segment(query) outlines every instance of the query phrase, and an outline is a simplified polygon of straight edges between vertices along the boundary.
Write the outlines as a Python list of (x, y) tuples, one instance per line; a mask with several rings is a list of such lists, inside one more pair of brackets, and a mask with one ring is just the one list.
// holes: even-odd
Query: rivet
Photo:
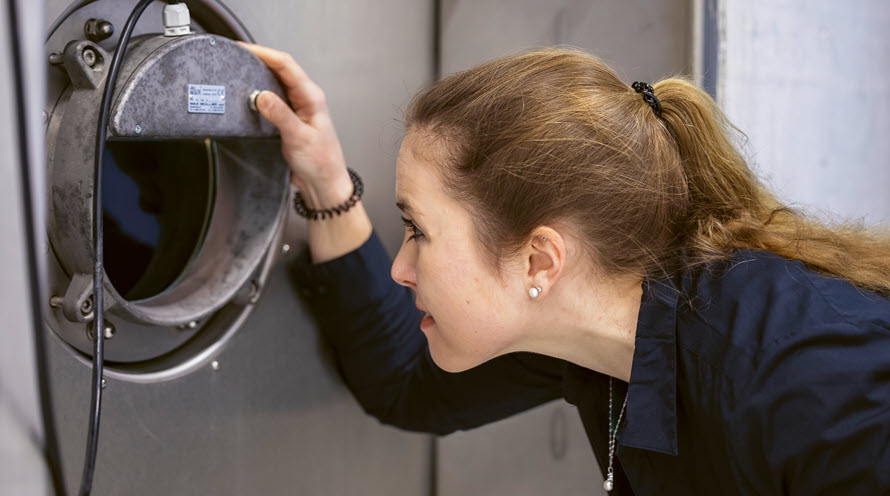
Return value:
[(209, 40), (209, 42), (211, 46), (215, 46), (216, 45), (216, 41), (215, 37), (210, 37)]
[(211, 368), (214, 370), (219, 370), (220, 366), (220, 363), (216, 360), (215, 360), (211, 362)]
[(281, 248), (281, 252), (284, 254), (286, 254), (290, 251), (290, 247), (289, 244), (284, 244)]
[(107, 382), (105, 378), (103, 378), (101, 382), (101, 388), (104, 389), (107, 387)]
[(142, 124), (136, 124), (134, 128), (134, 132), (137, 134), (139, 134), (141, 133), (143, 129), (141, 125)]

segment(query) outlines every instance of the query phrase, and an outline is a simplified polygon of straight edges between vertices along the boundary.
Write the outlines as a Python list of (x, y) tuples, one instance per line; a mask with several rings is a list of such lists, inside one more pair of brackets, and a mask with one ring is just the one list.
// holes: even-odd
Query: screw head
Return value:
[(220, 363), (216, 360), (215, 360), (211, 362), (211, 368), (214, 370), (219, 370), (220, 366)]
[(284, 244), (281, 249), (281, 251), (283, 254), (287, 254), (290, 250), (290, 248), (289, 244)]
[(80, 309), (82, 314), (87, 315), (92, 311), (93, 302), (91, 297), (86, 299), (82, 302)]
[(105, 378), (103, 378), (101, 382), (101, 388), (104, 389), (107, 387), (107, 382)]
[(141, 134), (141, 133), (143, 129), (141, 125), (142, 124), (136, 124), (134, 128), (134, 132), (137, 134)]
[(210, 37), (209, 40), (209, 42), (211, 46), (215, 46), (217, 42), (216, 41), (215, 37)]
[(97, 60), (97, 56), (95, 51), (87, 47), (82, 53), (82, 59), (87, 65), (91, 67), (95, 64)]

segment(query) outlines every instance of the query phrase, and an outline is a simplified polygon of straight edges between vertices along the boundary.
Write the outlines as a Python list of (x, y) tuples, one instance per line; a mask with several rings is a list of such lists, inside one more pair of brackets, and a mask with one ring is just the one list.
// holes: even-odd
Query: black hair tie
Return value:
[(659, 99), (654, 94), (654, 89), (650, 84), (642, 82), (634, 81), (631, 86), (636, 92), (641, 94), (646, 102), (653, 110), (657, 117), (662, 117), (662, 110)]

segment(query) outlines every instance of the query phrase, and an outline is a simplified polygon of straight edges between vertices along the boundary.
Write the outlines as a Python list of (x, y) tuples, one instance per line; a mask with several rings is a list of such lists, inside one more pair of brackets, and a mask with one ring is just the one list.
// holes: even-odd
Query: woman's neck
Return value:
[(623, 278), (595, 279), (577, 277), (561, 279), (551, 290), (530, 320), (531, 326), (525, 343), (527, 350), (563, 359), (589, 369), (629, 382), (632, 366), (637, 323), (642, 295), (642, 281), (638, 278)]

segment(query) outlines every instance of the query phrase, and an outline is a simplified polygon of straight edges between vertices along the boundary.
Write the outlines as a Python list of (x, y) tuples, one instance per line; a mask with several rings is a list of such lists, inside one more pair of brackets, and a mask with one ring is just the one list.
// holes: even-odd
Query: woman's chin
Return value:
[(441, 369), (450, 373), (457, 373), (466, 371), (483, 363), (477, 360), (462, 356), (456, 354), (446, 350), (442, 350), (440, 346), (435, 342), (435, 338), (431, 341), (428, 334), (427, 336), (429, 347), (430, 355), (434, 363)]

